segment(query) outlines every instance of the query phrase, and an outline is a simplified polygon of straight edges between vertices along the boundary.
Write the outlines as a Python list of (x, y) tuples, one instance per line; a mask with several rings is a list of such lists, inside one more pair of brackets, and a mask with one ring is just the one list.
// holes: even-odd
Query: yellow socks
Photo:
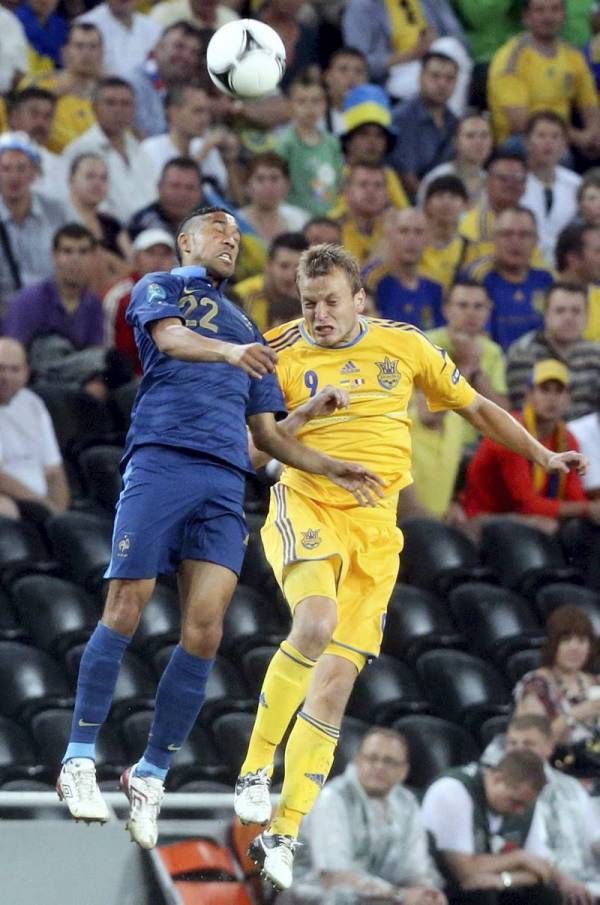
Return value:
[(302, 711), (298, 715), (288, 741), (285, 754), (285, 777), (277, 814), (270, 827), (269, 832), (297, 837), (302, 819), (312, 808), (330, 771), (339, 737), (339, 728), (319, 720)]
[(284, 639), (268, 667), (259, 698), (259, 704), (246, 758), (241, 768), (241, 774), (253, 772), (272, 765), (276, 747), (280, 742), (294, 714), (305, 699), (316, 661), (305, 656)]

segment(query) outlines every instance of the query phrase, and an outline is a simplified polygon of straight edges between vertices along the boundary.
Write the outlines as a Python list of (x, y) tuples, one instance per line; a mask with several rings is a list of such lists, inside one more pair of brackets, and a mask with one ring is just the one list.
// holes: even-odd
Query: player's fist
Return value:
[(384, 496), (385, 481), (380, 477), (357, 463), (345, 462), (330, 457), (327, 469), (324, 473), (333, 482), (346, 489), (353, 494), (361, 506), (376, 506), (379, 498)]
[(323, 415), (327, 415), (331, 414), (338, 409), (348, 407), (350, 403), (350, 397), (348, 393), (342, 389), (327, 385), (314, 396), (307, 401), (301, 408), (307, 420)]
[(260, 343), (253, 343), (245, 345), (226, 344), (225, 351), (225, 359), (227, 363), (240, 368), (254, 378), (259, 379), (275, 370), (275, 366), (277, 362), (277, 355), (271, 348)]
[(587, 470), (589, 463), (587, 459), (583, 454), (572, 450), (566, 452), (550, 454), (545, 467), (547, 471), (552, 472), (568, 473), (571, 470), (575, 470), (578, 474), (583, 475)]

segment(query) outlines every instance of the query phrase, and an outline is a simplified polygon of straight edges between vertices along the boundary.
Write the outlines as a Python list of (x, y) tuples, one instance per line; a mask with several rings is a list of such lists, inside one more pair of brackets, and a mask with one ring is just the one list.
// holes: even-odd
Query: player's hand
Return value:
[(350, 397), (348, 393), (342, 389), (327, 385), (314, 396), (296, 410), (301, 411), (307, 421), (322, 415), (329, 415), (338, 409), (347, 408), (350, 404)]
[(277, 361), (277, 355), (271, 348), (260, 343), (253, 343), (245, 345), (225, 344), (225, 361), (234, 366), (239, 367), (252, 377), (259, 379), (268, 374), (274, 372)]
[(568, 473), (569, 471), (574, 470), (580, 475), (584, 475), (589, 465), (587, 458), (582, 454), (573, 450), (550, 455), (545, 466), (546, 470), (550, 472)]
[(357, 463), (347, 462), (331, 458), (327, 469), (324, 473), (328, 478), (338, 485), (346, 489), (352, 493), (361, 506), (376, 506), (379, 498), (384, 496), (385, 481), (380, 477)]

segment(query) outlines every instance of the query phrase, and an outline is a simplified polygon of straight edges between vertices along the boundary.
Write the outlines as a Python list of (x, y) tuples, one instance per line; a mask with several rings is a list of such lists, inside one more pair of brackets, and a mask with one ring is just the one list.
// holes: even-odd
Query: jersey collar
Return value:
[[(331, 350), (347, 348), (352, 347), (362, 340), (368, 331), (368, 322), (366, 318), (359, 316), (360, 332), (353, 340), (347, 343), (333, 347)], [(310, 335), (305, 325), (304, 319), (299, 326), (300, 332), (303, 337), (309, 344), (322, 348)]]
[(214, 286), (210, 277), (208, 276), (206, 268), (200, 265), (187, 265), (174, 268), (171, 270), (171, 274), (175, 276), (179, 276), (185, 279), (198, 278), (210, 283), (215, 290), (223, 294), (230, 281), (228, 280), (222, 280), (217, 288)]

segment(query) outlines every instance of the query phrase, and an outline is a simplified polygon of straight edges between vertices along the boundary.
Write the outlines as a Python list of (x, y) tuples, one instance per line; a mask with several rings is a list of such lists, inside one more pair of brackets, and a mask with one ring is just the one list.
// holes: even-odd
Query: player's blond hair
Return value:
[(359, 264), (356, 258), (342, 246), (333, 244), (320, 244), (311, 247), (302, 253), (299, 260), (296, 279), (298, 284), (302, 278), (309, 279), (328, 275), (336, 269), (342, 270), (348, 279), (353, 295), (359, 292), (362, 287)]

